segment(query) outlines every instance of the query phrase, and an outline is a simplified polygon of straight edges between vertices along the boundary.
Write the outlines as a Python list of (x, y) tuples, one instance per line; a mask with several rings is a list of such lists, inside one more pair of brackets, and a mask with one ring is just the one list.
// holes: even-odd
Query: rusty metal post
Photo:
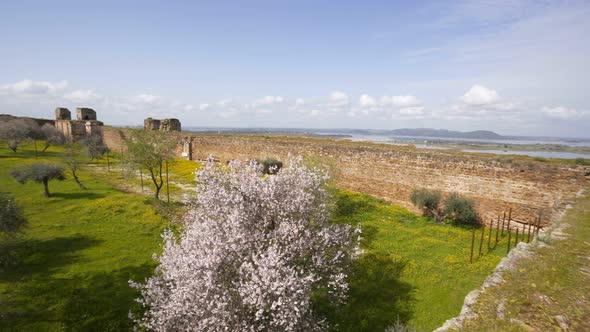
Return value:
[(488, 237), (488, 244), (487, 242), (488, 251), (490, 250), (491, 238), (493, 227), (493, 221), (495, 220), (491, 219), (491, 223), (489, 228)]
[(508, 234), (507, 249), (507, 254), (509, 253), (511, 244), (511, 233), (509, 227), (507, 230)]
[(539, 232), (541, 225), (541, 212), (540, 210), (539, 215), (537, 220), (536, 231), (536, 236), (538, 237)]
[(496, 233), (495, 244), (494, 248), (497, 245), (498, 241), (499, 230), (500, 224), (500, 215), (498, 215), (497, 223), (496, 228)]
[(517, 226), (516, 231), (515, 244), (515, 248), (518, 244), (519, 232), (519, 228)]
[(504, 229), (506, 216), (506, 212), (504, 210), (503, 214), (502, 223), (501, 235), (503, 238), (504, 234)]
[(168, 160), (165, 161), (166, 180), (166, 185), (167, 199), (167, 203), (170, 203), (170, 199), (169, 184), (169, 173), (168, 164)]
[(141, 182), (142, 194), (144, 191), (144, 185), (143, 176), (143, 172), (141, 168), (140, 169), (140, 176)]
[(508, 218), (507, 225), (507, 229), (509, 233), (511, 229), (511, 216), (512, 210), (510, 207)]
[(485, 225), (483, 225), (482, 228), (481, 236), (480, 238), (479, 255), (480, 256), (482, 255), (482, 251), (484, 238), (485, 229)]
[(531, 230), (532, 226), (530, 222), (527, 222), (528, 227), (527, 240), (526, 242), (529, 243), (530, 241), (531, 234)]
[(473, 253), (474, 249), (475, 233), (476, 229), (475, 225), (473, 226), (472, 235), (471, 248), (470, 259), (470, 263), (474, 262), (473, 261)]

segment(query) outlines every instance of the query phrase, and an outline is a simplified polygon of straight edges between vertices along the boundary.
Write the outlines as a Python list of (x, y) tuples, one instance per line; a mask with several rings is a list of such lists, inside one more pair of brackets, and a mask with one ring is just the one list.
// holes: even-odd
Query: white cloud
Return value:
[(479, 106), (492, 104), (497, 102), (500, 98), (497, 92), (479, 84), (476, 84), (471, 87), (471, 89), (464, 94), (461, 99), (465, 104), (473, 106)]
[(199, 104), (199, 110), (204, 111), (208, 109), (209, 109), (210, 105), (207, 103), (203, 103)]
[(224, 107), (230, 104), (233, 101), (230, 99), (224, 99), (219, 101), (215, 104), (220, 107)]
[(408, 116), (419, 116), (424, 115), (424, 107), (420, 107), (412, 107), (402, 108), (399, 112), (400, 114)]
[(139, 94), (132, 98), (133, 101), (140, 103), (146, 104), (150, 104), (152, 105), (160, 103), (163, 99), (159, 96), (151, 94)]
[(329, 99), (330, 103), (331, 106), (336, 107), (341, 107), (345, 106), (349, 104), (349, 97), (346, 93), (339, 91), (333, 91), (330, 95)]
[(297, 98), (295, 101), (295, 107), (300, 107), (304, 105), (305, 105), (305, 103), (304, 99), (300, 98)]
[(543, 107), (542, 112), (547, 116), (551, 118), (562, 119), (571, 119), (590, 115), (590, 112), (586, 111), (579, 111), (575, 109), (563, 107), (562, 105), (557, 107)]
[(255, 101), (254, 104), (254, 105), (258, 106), (259, 105), (269, 105), (281, 103), (284, 101), (283, 97), (279, 96), (266, 96), (262, 98)]
[(19, 82), (8, 84), (0, 86), (0, 91), (5, 92), (11, 93), (17, 95), (28, 95), (32, 96), (37, 95), (42, 95), (53, 94), (67, 87), (68, 83), (67, 81), (59, 81), (55, 82), (43, 81), (34, 81), (29, 79), (25, 79)]
[(366, 94), (363, 94), (359, 99), (359, 104), (361, 108), (374, 108), (377, 104), (374, 98)]
[(414, 96), (410, 95), (401, 95), (397, 96), (383, 96), (380, 101), (381, 106), (388, 107), (402, 108), (405, 107), (411, 107), (420, 105), (420, 101)]
[(193, 111), (197, 109), (194, 105), (190, 104), (186, 104), (185, 106), (184, 104), (183, 110), (187, 112)]
[(71, 92), (64, 95), (64, 98), (71, 101), (76, 102), (82, 103), (95, 101), (101, 98), (102, 97), (92, 90), (76, 90)]

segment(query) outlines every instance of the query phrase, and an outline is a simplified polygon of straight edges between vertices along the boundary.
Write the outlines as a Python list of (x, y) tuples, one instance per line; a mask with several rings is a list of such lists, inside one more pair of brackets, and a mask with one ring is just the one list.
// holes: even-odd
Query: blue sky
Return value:
[(489, 129), (505, 134), (590, 137), (590, 103), (588, 96), (590, 81), (590, 3), (586, 1), (557, 2), (547, 1), (330, 1), (230, 1), (8, 1), (0, 3), (0, 113), (52, 118), (54, 107), (92, 106), (106, 124), (140, 124), (145, 117), (177, 117), (186, 126), (358, 128), (392, 129), (406, 127), (429, 127), (462, 130)]

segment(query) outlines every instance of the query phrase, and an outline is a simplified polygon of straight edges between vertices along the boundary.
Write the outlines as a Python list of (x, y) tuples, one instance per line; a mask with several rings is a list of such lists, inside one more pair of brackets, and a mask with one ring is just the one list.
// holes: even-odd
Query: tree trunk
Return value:
[(48, 187), (48, 180), (46, 179), (43, 180), (44, 190), (44, 195), (46, 198), (50, 197), (50, 193)]
[(87, 188), (80, 182), (78, 178), (75, 170), (72, 170), (72, 174), (76, 183), (77, 183), (80, 188), (81, 189), (86, 190)]
[(40, 152), (45, 152), (50, 146), (50, 145), (46, 143), (42, 151)]
[(159, 199), (159, 194), (161, 189), (163, 185), (162, 172), (162, 166), (160, 163), (159, 178), (159, 184), (153, 169), (154, 168), (149, 168), (150, 176), (153, 182), (156, 189), (155, 190), (154, 198)]
[(38, 154), (37, 143), (36, 139), (32, 140), (34, 141), (35, 157), (35, 159), (38, 159)]
[(166, 189), (167, 199), (167, 203), (170, 203), (169, 183), (169, 177), (168, 166), (168, 162), (166, 159)]

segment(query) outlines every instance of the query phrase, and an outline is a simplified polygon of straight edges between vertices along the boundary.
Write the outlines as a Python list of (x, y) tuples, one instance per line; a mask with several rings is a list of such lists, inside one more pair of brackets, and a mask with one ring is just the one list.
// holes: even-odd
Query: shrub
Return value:
[(13, 235), (17, 233), (26, 223), (26, 219), (25, 219), (19, 206), (17, 205), (12, 196), (6, 193), (0, 192), (0, 234), (7, 235)]
[(18, 148), (21, 143), (32, 138), (36, 137), (38, 135), (39, 127), (35, 121), (30, 119), (17, 118), (7, 121), (0, 121), (0, 138), (6, 140), (8, 146), (15, 154)]
[(424, 215), (431, 217), (435, 219), (435, 221), (439, 222), (443, 219), (440, 213), (439, 207), (441, 198), (441, 193), (438, 191), (433, 191), (425, 189), (414, 189), (410, 197), (412, 203), (418, 208), (423, 210)]
[(79, 142), (86, 148), (86, 152), (88, 156), (92, 161), (101, 157), (108, 151), (108, 147), (104, 143), (100, 135), (92, 135), (85, 138)]
[(283, 167), (283, 163), (280, 161), (276, 159), (272, 158), (267, 158), (261, 161), (259, 159), (257, 162), (263, 166), (262, 172), (265, 174), (272, 175), (278, 173), (279, 170)]
[(533, 158), (536, 161), (543, 162), (547, 162), (548, 160), (547, 158), (539, 156), (537, 156)]
[(58, 131), (56, 127), (48, 123), (46, 123), (40, 128), (41, 136), (45, 141), (45, 145), (42, 152), (45, 152), (50, 146), (55, 145), (60, 145), (66, 143), (66, 138), (62, 132)]
[(470, 224), (474, 224), (479, 222), (479, 217), (477, 212), (473, 201), (460, 196), (454, 192), (453, 194), (449, 195), (445, 201), (444, 212), (446, 216), (460, 223)]
[(578, 158), (576, 159), (575, 160), (575, 164), (578, 165), (590, 165), (590, 159), (584, 158)]
[(50, 197), (50, 193), (48, 187), (48, 181), (55, 179), (62, 181), (65, 180), (64, 169), (63, 167), (55, 165), (43, 163), (36, 163), (31, 165), (27, 165), (12, 169), (10, 173), (13, 178), (18, 182), (22, 184), (26, 183), (28, 181), (32, 181), (36, 183), (42, 183), (44, 186), (44, 197)]
[(298, 158), (289, 162), (289, 166), (272, 177), (261, 176), (262, 166), (255, 162), (244, 164), (231, 161), (228, 167), (209, 162), (197, 173), (197, 194), (189, 203), (189, 210), (183, 218), (184, 230), (177, 238), (170, 230), (163, 234), (165, 242), (156, 273), (143, 284), (129, 283), (140, 290), (142, 297), (139, 302), (147, 308), (142, 318), (134, 319), (141, 329), (160, 331), (320, 331), (328, 328), (326, 321), (313, 310), (313, 296), (320, 294), (333, 303), (343, 303), (348, 288), (347, 273), (351, 261), (359, 254), (358, 233), (348, 225), (331, 224), (328, 204), (329, 196), (325, 187), (326, 175), (306, 169)]
[(166, 132), (155, 131), (149, 130), (142, 129), (138, 130), (131, 130), (129, 137), (122, 136), (127, 148), (127, 158), (126, 163), (140, 170), (147, 170), (155, 188), (154, 198), (159, 199), (159, 195), (164, 183), (163, 171), (164, 161), (173, 159), (174, 155), (174, 150), (177, 144), (176, 137)]

